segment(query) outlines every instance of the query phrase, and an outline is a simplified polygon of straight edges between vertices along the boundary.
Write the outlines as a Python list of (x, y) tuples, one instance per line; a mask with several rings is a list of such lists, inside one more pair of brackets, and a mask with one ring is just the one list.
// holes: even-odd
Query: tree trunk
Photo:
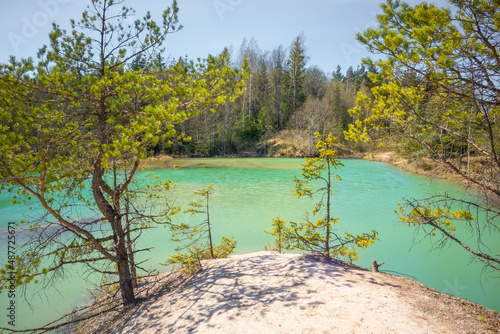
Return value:
[(126, 249), (124, 249), (120, 256), (120, 260), (117, 264), (119, 277), (119, 286), (122, 297), (123, 304), (128, 305), (135, 304), (135, 298), (133, 285), (133, 281), (129, 270), (129, 266), (127, 254)]
[(137, 274), (135, 264), (134, 253), (132, 247), (132, 242), (130, 234), (130, 230), (129, 211), (130, 210), (129, 199), (128, 197), (125, 198), (126, 206), (125, 219), (127, 233), (126, 234), (127, 249), (129, 260), (130, 269), (132, 277), (132, 284), (134, 288), (137, 287)]
[(329, 243), (330, 231), (330, 203), (331, 181), (331, 176), (330, 161), (327, 159), (326, 163), (328, 172), (327, 177), (327, 194), (326, 215), (326, 224), (327, 224), (325, 240), (325, 255), (327, 259), (330, 259), (330, 247)]
[(114, 230), (116, 239), (116, 252), (118, 260), (117, 265), (118, 272), (119, 276), (119, 285), (123, 303), (125, 305), (135, 304), (135, 298), (134, 291), (133, 280), (132, 276), (130, 272), (130, 266), (126, 243), (125, 234), (122, 228), (121, 223), (121, 219), (115, 219), (115, 226)]
[(251, 125), (251, 116), (252, 100), (252, 80), (253, 76), (251, 76), (250, 79), (249, 96), (249, 121)]
[(123, 229), (122, 223), (122, 219), (117, 215), (115, 217), (113, 229), (115, 238), (117, 259), (118, 259), (117, 265), (119, 277), (119, 282), (120, 290), (122, 297), (123, 304), (126, 305), (135, 304), (135, 299), (133, 282), (133, 278), (130, 271), (130, 266), (129, 255), (127, 251), (127, 247), (126, 236)]
[(372, 261), (372, 272), (379, 272), (379, 269), (377, 269), (385, 263), (385, 262), (379, 264), (379, 263), (376, 262), (378, 261)]
[(208, 230), (210, 249), (210, 254), (212, 259), (214, 259), (213, 246), (211, 230), (209, 215), (209, 193), (207, 190), (207, 205), (206, 203), (207, 221)]
[(131, 240), (130, 233), (126, 233), (127, 238), (127, 242), (128, 246), (127, 246), (129, 261), (130, 269), (132, 280), (132, 284), (134, 288), (137, 287), (137, 273), (135, 265), (134, 253), (133, 253)]

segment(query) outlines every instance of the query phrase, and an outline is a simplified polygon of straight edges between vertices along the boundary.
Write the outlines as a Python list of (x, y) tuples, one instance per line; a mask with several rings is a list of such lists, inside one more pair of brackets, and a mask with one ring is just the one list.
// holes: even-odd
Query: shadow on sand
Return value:
[[(202, 322), (209, 328), (214, 326), (207, 323), (211, 320), (225, 314), (229, 321), (235, 320), (245, 310), (255, 307), (257, 317), (264, 317), (275, 303), (279, 303), (279, 307), (283, 309), (285, 317), (287, 307), (314, 308), (324, 303), (315, 298), (322, 292), (308, 286), (307, 279), (312, 278), (321, 280), (321, 284), (343, 286), (348, 288), (356, 285), (358, 280), (378, 285), (389, 285), (375, 281), (365, 270), (348, 265), (341, 261), (321, 261), (309, 256), (280, 256), (267, 253), (249, 257), (237, 256), (231, 259), (214, 260), (208, 263), (205, 268), (175, 288), (169, 283), (165, 283), (140, 305), (124, 314), (118, 326), (109, 329), (108, 333), (139, 333), (147, 331), (161, 333), (187, 333), (195, 331)], [(343, 276), (349, 273), (349, 278)]]

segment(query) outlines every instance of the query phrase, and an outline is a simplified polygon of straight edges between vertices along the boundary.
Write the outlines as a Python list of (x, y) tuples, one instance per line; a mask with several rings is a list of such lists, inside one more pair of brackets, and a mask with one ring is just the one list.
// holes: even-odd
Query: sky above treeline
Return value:
[[(371, 56), (362, 45), (355, 41), (355, 34), (377, 25), (376, 16), (380, 11), (381, 0), (286, 0), (179, 0), (179, 21), (184, 26), (182, 30), (166, 38), (164, 58), (175, 58), (187, 56), (191, 59), (204, 58), (209, 54), (219, 54), (225, 46), (231, 48), (236, 56), (244, 38), (255, 38), (261, 51), (270, 51), (281, 44), (287, 49), (298, 34), (304, 34), (309, 66), (318, 66), (330, 75), (340, 64), (344, 72), (350, 66), (357, 67), (363, 58)], [(38, 49), (49, 41), (48, 36), (51, 30), (53, 21), (67, 28), (71, 18), (79, 19), (91, 0), (23, 0), (11, 1), (2, 0), (0, 11), (0, 63), (6, 63), (11, 55), (21, 58), (35, 57)], [(160, 23), (162, 11), (172, 3), (168, 0), (125, 0), (123, 4), (136, 10), (136, 19), (141, 18), (148, 10)], [(432, 1), (441, 6), (447, 6), (446, 0)], [(409, 4), (414, 5), (422, 1), (409, 0)]]

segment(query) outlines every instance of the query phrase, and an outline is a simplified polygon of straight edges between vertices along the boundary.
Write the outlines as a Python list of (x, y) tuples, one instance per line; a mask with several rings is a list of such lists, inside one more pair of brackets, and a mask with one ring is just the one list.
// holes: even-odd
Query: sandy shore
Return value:
[(287, 254), (281, 255), (268, 252), (259, 252), (242, 255), (235, 255), (228, 259), (212, 260), (204, 263), (204, 269), (195, 275), (181, 281), (172, 274), (162, 274), (157, 280), (148, 282), (151, 286), (147, 298), (142, 299), (141, 304), (120, 314), (107, 315), (84, 324), (84, 333), (409, 333), (500, 333), (500, 314), (465, 300), (439, 292), (412, 280), (386, 274), (370, 272), (338, 262), (329, 263), (298, 255)]

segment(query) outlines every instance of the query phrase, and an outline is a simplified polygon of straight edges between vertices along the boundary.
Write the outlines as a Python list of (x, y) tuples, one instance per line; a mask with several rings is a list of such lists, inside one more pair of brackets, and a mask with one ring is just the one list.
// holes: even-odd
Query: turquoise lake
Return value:
[[(438, 290), (471, 300), (500, 312), (500, 282), (498, 278), (489, 278), (482, 274), (482, 266), (472, 261), (466, 251), (455, 245), (431, 252), (431, 242), (426, 239), (421, 242), (413, 230), (398, 221), (398, 215), (393, 211), (404, 198), (423, 198), (435, 194), (448, 193), (458, 197), (469, 197), (460, 186), (453, 183), (409, 174), (386, 164), (368, 161), (345, 159), (339, 173), (343, 180), (334, 184), (332, 211), (334, 217), (341, 218), (336, 230), (354, 233), (376, 231), (380, 240), (360, 253), (360, 260), (354, 264), (367, 268), (371, 267), (371, 261), (385, 262), (381, 270), (413, 277), (422, 283)], [(246, 253), (264, 250), (264, 245), (273, 239), (263, 231), (271, 229), (270, 224), (274, 217), (296, 221), (303, 221), (305, 211), (312, 210), (312, 201), (305, 198), (298, 199), (294, 192), (294, 175), (299, 176), (302, 159), (238, 158), (234, 159), (183, 159), (152, 162), (144, 173), (150, 171), (165, 180), (170, 179), (177, 185), (169, 195), (173, 203), (187, 207), (187, 203), (195, 200), (194, 191), (213, 183), (214, 192), (211, 198), (210, 211), (215, 240), (219, 241), (222, 236), (234, 236), (237, 241), (236, 253)], [(32, 298), (33, 292), (39, 287), (29, 287), (27, 297), (32, 306), (32, 311), (22, 295), (17, 295), (16, 329), (40, 325), (54, 319), (89, 300), (88, 286), (80, 276), (86, 273), (74, 272), (72, 277), (44, 289)], [(167, 269), (161, 265), (177, 246), (170, 241), (171, 234), (168, 228), (161, 227), (144, 233), (139, 246), (155, 248), (151, 251), (142, 255), (142, 259), (149, 259), (146, 266), (163, 271)], [(0, 198), (0, 260), (5, 261), (7, 235), (5, 229), (8, 221), (20, 221), (26, 214), (35, 215), (38, 209), (34, 202), (30, 211), (27, 206), (12, 205), (5, 193)], [(203, 216), (180, 214), (172, 217), (175, 222), (195, 223), (204, 220)], [(3, 293), (0, 297), (0, 327), (7, 327), (6, 312), (7, 296)], [(500, 242), (489, 235), (485, 235), (485, 240), (492, 254), (500, 254)], [(467, 239), (473, 237), (464, 232), (461, 236)]]

